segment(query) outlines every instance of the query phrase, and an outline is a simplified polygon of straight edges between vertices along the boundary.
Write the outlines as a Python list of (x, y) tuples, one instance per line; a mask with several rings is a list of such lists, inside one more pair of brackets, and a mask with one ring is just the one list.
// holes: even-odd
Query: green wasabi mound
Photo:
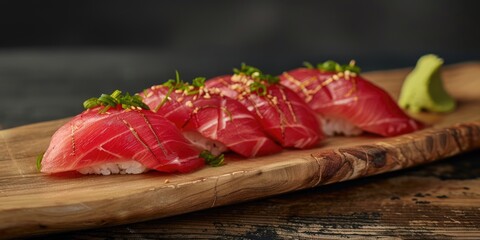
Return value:
[(400, 107), (407, 109), (413, 112), (419, 112), (423, 110), (431, 112), (437, 112), (441, 113), (453, 111), (456, 106), (455, 100), (445, 91), (440, 74), (440, 69), (443, 64), (443, 60), (435, 55), (429, 54), (421, 57), (418, 61), (414, 69), (406, 78), (403, 84), (400, 95), (399, 102)]

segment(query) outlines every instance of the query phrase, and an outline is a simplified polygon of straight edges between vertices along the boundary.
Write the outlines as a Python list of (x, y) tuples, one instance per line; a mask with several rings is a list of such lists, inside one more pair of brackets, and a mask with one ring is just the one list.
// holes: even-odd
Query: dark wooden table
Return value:
[[(300, 191), (259, 200), (140, 223), (111, 227), (99, 226), (95, 229), (37, 237), (48, 239), (112, 239), (207, 238), (232, 239), (323, 238), (327, 239), (344, 238), (362, 239), (367, 238), (433, 239), (480, 239), (480, 150), (468, 153), (427, 165), (372, 177)], [(149, 54), (137, 55), (129, 53), (102, 53), (76, 52), (71, 59), (71, 53), (56, 52), (52, 54), (30, 53), (0, 54), (0, 108), (0, 125), (10, 127), (28, 123), (70, 116), (81, 110), (81, 107), (71, 107), (92, 94), (110, 91), (113, 85), (136, 92), (140, 86), (154, 84), (158, 75), (163, 76), (168, 74), (166, 69), (157, 67), (163, 61), (161, 55)], [(140, 83), (133, 83), (131, 79), (146, 79)], [(49, 108), (44, 105), (55, 106)]]

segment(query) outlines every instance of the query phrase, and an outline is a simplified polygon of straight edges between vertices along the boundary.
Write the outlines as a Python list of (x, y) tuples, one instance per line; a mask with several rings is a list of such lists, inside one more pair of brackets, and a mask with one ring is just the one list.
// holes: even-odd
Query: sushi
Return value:
[(300, 68), (285, 72), (279, 76), (281, 83), (294, 91), (317, 113), (321, 116), (322, 128), (326, 135), (334, 135), (339, 134), (348, 135), (357, 135), (364, 131), (387, 137), (395, 136), (415, 131), (422, 128), (422, 124), (411, 118), (403, 112), (392, 98), (387, 92), (363, 78), (360, 74), (360, 69), (356, 66), (354, 61), (351, 61), (349, 65), (341, 65), (332, 61), (327, 61), (315, 67), (308, 63), (306, 68)]
[(236, 101), (225, 97), (221, 94), (220, 90), (215, 88), (208, 88), (204, 86), (205, 78), (197, 78), (193, 80), (192, 84), (185, 83), (180, 78), (177, 71), (175, 80), (169, 80), (165, 84), (154, 86), (144, 91), (141, 95), (144, 96), (144, 102), (159, 115), (173, 122), (182, 131), (183, 135), (199, 148), (207, 150), (216, 156), (230, 150), (244, 157), (253, 157), (267, 155), (279, 152), (283, 149), (265, 134), (257, 120), (243, 105)]
[[(149, 107), (142, 103), (138, 96), (123, 96), (120, 91), (116, 91), (111, 95), (103, 95), (98, 99), (89, 99), (85, 103), (87, 110), (73, 118), (55, 132), (41, 162), (41, 172), (48, 173), (54, 173), (72, 171), (77, 171), (84, 174), (100, 174), (104, 175), (117, 174), (136, 174), (152, 170), (163, 172), (189, 172), (204, 166), (205, 161), (200, 156), (201, 152), (190, 143), (169, 120), (147, 109)], [(102, 101), (107, 106), (101, 106)]]
[(286, 148), (296, 148), (301, 149), (315, 147), (327, 135), (358, 135), (364, 131), (388, 137), (400, 135), (421, 129), (423, 125), (405, 114), (388, 93), (360, 76), (360, 70), (353, 61), (348, 65), (340, 65), (331, 60), (314, 67), (311, 65), (285, 72), (278, 77), (264, 74), (257, 68), (243, 64), (240, 69), (234, 69), (234, 74), (215, 77), (206, 82), (206, 78), (194, 78), (191, 84), (182, 81), (177, 71), (176, 77), (161, 85), (153, 86), (136, 95), (123, 94), (118, 90), (109, 95), (103, 94), (98, 98), (91, 98), (84, 102), (85, 111), (73, 118), (54, 133), (48, 148), (37, 163), (43, 173), (53, 173), (76, 171), (85, 174), (137, 174), (152, 170), (163, 172), (191, 172), (207, 164), (214, 166), (222, 165), (225, 152), (231, 151), (246, 158), (275, 154)]
[(294, 92), (288, 88), (278, 83), (279, 79), (270, 75), (264, 74), (257, 68), (243, 64), (240, 69), (234, 69), (234, 74), (216, 77), (211, 79), (206, 82), (206, 87), (219, 89), (226, 96), (239, 102), (255, 115), (264, 130), (283, 147), (304, 149), (316, 146), (323, 137), (316, 115), (304, 101)]

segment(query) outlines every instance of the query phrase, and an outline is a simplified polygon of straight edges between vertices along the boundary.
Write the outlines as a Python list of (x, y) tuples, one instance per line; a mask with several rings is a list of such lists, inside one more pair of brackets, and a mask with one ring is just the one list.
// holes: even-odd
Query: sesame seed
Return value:
[(193, 113), (198, 113), (199, 109), (199, 107), (196, 107), (193, 111)]
[(315, 94), (319, 91), (321, 91), (319, 90), (327, 84), (323, 85), (324, 84), (320, 85), (317, 85), (313, 90), (309, 91), (309, 93), (314, 94)]
[(258, 72), (254, 72), (252, 75), (252, 77), (256, 77), (260, 76), (260, 73)]
[(146, 96), (147, 98), (152, 96), (153, 94), (154, 93), (150, 91)]
[(190, 101), (188, 101), (184, 104), (188, 107), (193, 107), (193, 103)]
[(272, 98), (272, 102), (276, 105), (278, 104), (278, 100), (276, 96)]
[(322, 84), (320, 85), (325, 86), (331, 83), (334, 79), (332, 77), (330, 78), (329, 78), (323, 82), (322, 83)]
[(184, 100), (184, 98), (183, 97), (179, 97), (177, 100), (177, 102), (180, 102)]
[(240, 76), (242, 75), (236, 74), (231, 77), (232, 82), (236, 82), (240, 81), (242, 77)]
[(339, 80), (339, 76), (338, 75), (334, 75), (331, 77), (335, 80)]
[(184, 91), (180, 89), (178, 89), (174, 91), (176, 92), (174, 93), (182, 93)]
[(195, 101), (198, 97), (198, 95), (194, 95), (193, 100)]
[(169, 179), (167, 179), (163, 182), (168, 183), (170, 182)]

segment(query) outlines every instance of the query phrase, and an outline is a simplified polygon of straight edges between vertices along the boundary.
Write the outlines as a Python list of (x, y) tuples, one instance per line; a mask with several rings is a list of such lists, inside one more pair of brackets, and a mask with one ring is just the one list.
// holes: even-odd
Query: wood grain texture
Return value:
[[(472, 63), (447, 67), (444, 72), (446, 87), (459, 102), (459, 107), (454, 113), (443, 115), (422, 113), (415, 116), (432, 125), (426, 129), (415, 133), (388, 139), (368, 135), (352, 138), (330, 138), (317, 148), (299, 151), (286, 151), (273, 156), (244, 160), (232, 155), (227, 157), (227, 165), (219, 168), (205, 168), (192, 174), (178, 175), (151, 173), (134, 176), (83, 176), (75, 174), (49, 176), (38, 173), (35, 168), (35, 157), (47, 147), (52, 133), (67, 120), (62, 120), (36, 124), (0, 131), (0, 235), (11, 237), (122, 224), (169, 216), (278, 194), (400, 169), (430, 162), (480, 147), (480, 95), (477, 88), (480, 84), (480, 63)], [(367, 77), (397, 96), (402, 80), (409, 71), (405, 69), (391, 71), (368, 73)]]
[(445, 160), (422, 166), (325, 186), (317, 188), (312, 188), (253, 201), (144, 222), (104, 228), (71, 232), (48, 236), (48, 239), (231, 239), (424, 239), (478, 239), (480, 234), (480, 173), (480, 149), (475, 151), (455, 156)]

